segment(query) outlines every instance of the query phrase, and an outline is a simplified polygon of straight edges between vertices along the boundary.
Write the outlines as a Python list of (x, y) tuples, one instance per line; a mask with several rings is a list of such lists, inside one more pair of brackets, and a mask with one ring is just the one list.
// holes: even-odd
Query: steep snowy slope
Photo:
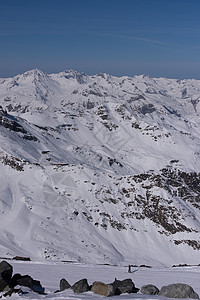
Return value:
[(2, 229), (0, 235), (0, 256), (29, 256), (33, 258), (42, 258), (99, 263), (138, 263), (159, 264), (198, 263), (200, 246), (199, 241), (200, 215), (199, 211), (200, 179), (199, 171), (200, 163), (200, 123), (199, 119), (200, 107), (200, 81), (192, 80), (154, 79), (144, 75), (131, 78), (127, 77), (118, 78), (105, 74), (90, 76), (72, 70), (48, 75), (39, 70), (33, 70), (12, 78), (0, 79), (0, 103), (2, 107), (0, 113), (0, 180), (0, 221)]

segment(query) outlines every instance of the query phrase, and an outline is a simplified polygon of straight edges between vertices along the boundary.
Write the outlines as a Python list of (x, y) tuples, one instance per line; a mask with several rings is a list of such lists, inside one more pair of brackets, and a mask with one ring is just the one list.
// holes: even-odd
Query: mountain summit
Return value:
[(91, 76), (71, 70), (53, 74), (46, 74), (39, 70), (31, 70), (14, 78), (0, 78), (0, 175), (1, 179), (0, 196), (1, 229), (0, 238), (0, 255), (4, 257), (17, 256), (29, 256), (34, 259), (49, 259), (98, 263), (121, 264), (128, 263), (133, 264), (169, 265), (181, 263), (194, 264), (199, 263), (200, 195), (200, 139), (199, 135), (200, 123), (200, 80), (181, 80), (162, 78), (151, 78), (145, 75), (130, 77), (116, 77), (106, 74), (100, 74)]

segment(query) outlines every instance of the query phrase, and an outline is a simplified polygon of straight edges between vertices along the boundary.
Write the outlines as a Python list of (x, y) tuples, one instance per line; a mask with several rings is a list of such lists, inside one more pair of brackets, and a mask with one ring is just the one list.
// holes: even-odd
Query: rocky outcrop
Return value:
[(41, 281), (35, 280), (30, 276), (28, 275), (22, 275), (18, 273), (16, 273), (11, 279), (9, 285), (9, 286), (12, 290), (16, 285), (27, 287), (31, 289), (31, 290), (40, 294), (43, 294), (45, 289), (42, 286), (40, 282)]
[(140, 290), (139, 289), (135, 287), (135, 285), (132, 280), (133, 279), (123, 279), (125, 280), (120, 281), (122, 280), (116, 280), (112, 283), (111, 284), (116, 290), (116, 294), (129, 293), (136, 293)]
[(24, 286), (29, 288), (35, 292), (40, 294), (44, 294), (45, 289), (42, 286), (40, 282), (41, 281), (35, 280), (30, 276), (28, 275), (24, 275), (22, 276), (19, 274), (20, 275), (16, 282), (18, 284), (16, 285)]
[(91, 290), (93, 292), (96, 294), (97, 294), (109, 297), (110, 296), (119, 295), (123, 293), (136, 293), (140, 290), (139, 289), (135, 287), (135, 285), (132, 280), (133, 279), (129, 279), (119, 280), (115, 279), (115, 280), (113, 283), (107, 284), (100, 282), (97, 281), (93, 283)]
[(111, 284), (104, 284), (106, 283), (96, 281), (96, 282), (93, 283), (91, 290), (93, 293), (108, 297), (111, 296), (117, 295), (116, 294), (116, 288)]
[(67, 289), (71, 288), (71, 286), (66, 279), (62, 278), (60, 281), (60, 291), (63, 291)]
[(76, 293), (81, 293), (86, 292), (90, 290), (90, 287), (89, 286), (86, 278), (82, 279), (77, 282), (71, 287), (75, 294)]
[(151, 295), (157, 295), (159, 292), (159, 290), (155, 285), (149, 284), (147, 285), (142, 286), (142, 289), (141, 287), (140, 291), (142, 294)]
[(3, 260), (0, 264), (0, 292), (6, 291), (5, 297), (6, 295), (11, 296), (13, 292), (18, 292), (22, 290), (20, 289), (15, 289), (16, 286), (27, 287), (31, 289), (33, 291), (40, 294), (44, 294), (45, 289), (41, 285), (40, 281), (36, 280), (34, 280), (31, 276), (27, 275), (22, 275), (19, 273), (17, 273), (12, 276), (13, 272), (13, 268), (10, 264)]
[(10, 115), (5, 111), (3, 110), (1, 106), (0, 107), (0, 126), (2, 126), (5, 128), (18, 134), (18, 136), (19, 136), (26, 140), (34, 141), (38, 141), (38, 139), (25, 129), (20, 123), (18, 119)]
[(4, 291), (7, 286), (9, 286), (10, 281), (12, 276), (13, 271), (13, 267), (8, 263), (6, 261), (2, 261), (0, 264), (0, 292)]
[(163, 286), (160, 291), (159, 294), (160, 295), (169, 298), (188, 298), (199, 299), (199, 297), (198, 295), (193, 289), (190, 285), (179, 283), (175, 283), (177, 284), (171, 284), (167, 286)]

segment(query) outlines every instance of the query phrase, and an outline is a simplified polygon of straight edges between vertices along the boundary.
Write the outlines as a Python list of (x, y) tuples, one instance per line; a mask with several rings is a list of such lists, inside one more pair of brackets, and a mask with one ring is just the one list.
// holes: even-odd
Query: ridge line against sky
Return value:
[(67, 69), (74, 69), (88, 74), (107, 73), (117, 76), (147, 74), (153, 77), (188, 78), (200, 79), (200, 60), (199, 56), (200, 42), (200, 20), (199, 16), (200, 6), (200, 0), (83, 0), (8, 0), (4, 1), (0, 0), (0, 77), (10, 77), (34, 68), (41, 69), (48, 73), (55, 73)]

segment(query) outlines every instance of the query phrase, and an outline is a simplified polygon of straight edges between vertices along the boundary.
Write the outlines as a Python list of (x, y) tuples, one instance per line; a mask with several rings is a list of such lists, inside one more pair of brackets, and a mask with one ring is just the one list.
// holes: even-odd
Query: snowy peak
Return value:
[(57, 74), (52, 74), (51, 76), (54, 78), (58, 78), (59, 81), (59, 77), (61, 79), (74, 80), (79, 84), (83, 84), (87, 82), (87, 80), (88, 76), (84, 73), (83, 72), (81, 73), (77, 71), (71, 70), (65, 70), (67, 71), (60, 72)]
[(59, 83), (55, 82), (50, 76), (37, 69), (32, 70), (16, 76), (2, 81), (0, 85), (1, 89), (1, 100), (3, 97), (3, 102), (5, 103), (4, 107), (9, 111), (18, 112), (27, 112), (30, 108), (39, 110), (44, 109), (51, 104), (51, 101), (55, 93), (59, 94), (61, 89)]
[[(45, 73), (42, 71), (38, 69), (33, 69), (29, 71), (27, 71), (21, 75), (21, 76), (25, 78), (26, 77), (40, 78), (45, 77)], [(20, 76), (19, 74), (18, 76)]]
[(45, 81), (48, 76), (40, 70), (36, 69), (32, 69), (34, 70), (31, 70), (19, 75), (17, 75), (14, 77), (10, 79), (10, 88), (17, 87), (21, 86), (19, 85), (34, 83), (41, 82)]
[[(196, 80), (180, 80), (161, 78), (155, 79), (145, 75), (130, 77), (124, 76), (120, 78), (114, 77), (107, 74), (100, 74), (91, 76), (71, 70), (64, 71), (57, 74), (52, 74), (48, 75), (39, 70), (35, 69), (25, 73), (3, 81), (0, 84), (2, 91), (5, 90), (6, 98), (5, 102), (9, 102), (11, 96), (12, 102), (16, 102), (16, 106), (28, 100), (23, 99), (24, 97), (32, 99), (32, 104), (36, 100), (49, 105), (54, 105), (53, 99), (57, 99), (58, 102), (56, 106), (60, 108), (67, 103), (72, 102), (87, 103), (85, 102), (94, 103), (98, 102), (119, 103), (124, 106), (129, 107), (129, 111), (136, 115), (138, 111), (146, 115), (146, 111), (153, 114), (153, 111), (170, 113), (176, 111), (179, 116), (185, 116), (193, 114), (198, 114), (200, 110), (199, 99), (200, 83)], [(21, 96), (20, 102), (18, 97), (15, 93)], [(24, 103), (23, 110), (27, 104)], [(6, 108), (6, 104), (2, 107)]]
[(133, 263), (133, 258), (137, 258), (138, 263), (160, 264), (196, 263), (200, 246), (198, 241), (200, 218), (199, 210), (200, 160), (200, 139), (199, 135), (200, 125), (199, 117), (200, 109), (199, 98), (200, 80), (180, 80), (161, 78), (151, 78), (145, 75), (130, 77), (115, 77), (104, 73), (91, 76), (71, 70), (49, 75), (39, 70), (32, 70), (20, 75), (0, 81), (0, 177), (2, 184), (0, 191), (0, 210), (1, 216), (0, 255), (22, 255), (38, 258), (117, 264), (126, 262)]

